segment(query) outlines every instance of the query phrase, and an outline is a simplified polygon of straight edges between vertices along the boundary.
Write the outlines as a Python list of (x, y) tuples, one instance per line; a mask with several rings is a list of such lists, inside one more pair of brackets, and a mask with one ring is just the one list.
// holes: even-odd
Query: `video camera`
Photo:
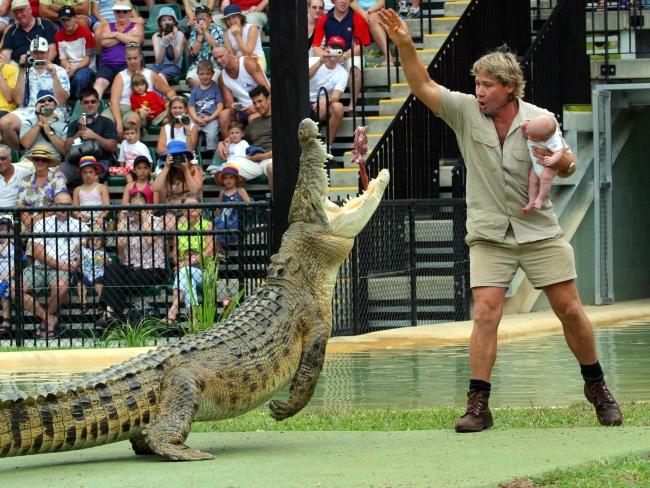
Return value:
[(45, 60), (36, 60), (30, 56), (26, 60), (26, 64), (30, 67), (40, 67), (45, 66), (46, 62)]

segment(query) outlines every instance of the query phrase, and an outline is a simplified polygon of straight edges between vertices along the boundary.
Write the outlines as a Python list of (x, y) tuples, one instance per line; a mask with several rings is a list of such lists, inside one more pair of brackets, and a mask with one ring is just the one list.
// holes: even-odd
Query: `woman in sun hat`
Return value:
[[(88, 206), (97, 207), (102, 206), (106, 207), (110, 205), (110, 199), (108, 189), (106, 185), (98, 181), (98, 175), (103, 172), (103, 167), (99, 164), (94, 156), (83, 156), (80, 160), (78, 169), (83, 183), (74, 189), (72, 202), (74, 206)], [(89, 211), (75, 212), (75, 217), (87, 224), (100, 229), (103, 227), (104, 219), (108, 214), (108, 210), (102, 211)]]
[(262, 47), (260, 31), (258, 27), (252, 24), (246, 22), (246, 16), (242, 13), (241, 9), (238, 5), (230, 4), (224, 9), (223, 16), (221, 20), (227, 30), (224, 36), (224, 43), (229, 50), (238, 57), (247, 56), (255, 57), (262, 70), (266, 72), (266, 60)]
[(157, 18), (158, 30), (152, 37), (152, 42), (154, 51), (155, 63), (151, 68), (154, 71), (163, 75), (171, 85), (176, 79), (181, 73), (181, 68), (183, 52), (187, 41), (184, 35), (178, 28), (178, 21), (174, 9), (170, 7), (164, 7), (159, 10)]
[[(220, 171), (215, 174), (215, 182), (224, 187), (220, 192), (217, 201), (226, 203), (237, 202), (250, 202), (251, 200), (249, 195), (245, 189), (238, 187), (246, 181), (239, 173), (238, 168), (233, 164), (225, 164)], [(238, 209), (231, 207), (218, 208), (215, 213), (214, 228), (218, 230), (217, 237), (222, 243), (232, 243), (237, 242), (239, 227), (240, 227), (239, 220)]]
[(164, 164), (162, 169), (155, 178), (153, 185), (153, 191), (159, 191), (161, 202), (174, 203), (180, 203), (181, 199), (188, 193), (201, 193), (203, 182), (203, 170), (197, 165), (191, 163), (194, 157), (193, 152), (189, 150), (185, 142), (176, 140), (173, 140), (168, 143), (166, 153), (160, 155), (160, 159), (163, 160)]

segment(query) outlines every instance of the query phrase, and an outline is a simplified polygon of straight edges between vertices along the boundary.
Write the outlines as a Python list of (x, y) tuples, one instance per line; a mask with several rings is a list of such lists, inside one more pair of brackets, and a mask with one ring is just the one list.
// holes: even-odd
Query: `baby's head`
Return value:
[(556, 123), (553, 117), (546, 115), (541, 115), (532, 119), (524, 121), (521, 126), (525, 136), (533, 142), (540, 142), (548, 139), (556, 132)]
[(137, 73), (131, 76), (131, 85), (132, 91), (140, 95), (144, 95), (148, 89), (148, 84), (147, 80), (144, 75), (140, 73)]

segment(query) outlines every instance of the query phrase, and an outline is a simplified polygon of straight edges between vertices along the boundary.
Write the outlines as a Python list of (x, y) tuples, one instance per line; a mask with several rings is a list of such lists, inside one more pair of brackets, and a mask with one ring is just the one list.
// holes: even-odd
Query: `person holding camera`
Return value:
[(176, 79), (181, 73), (181, 68), (183, 53), (186, 44), (186, 40), (183, 34), (178, 28), (178, 21), (174, 9), (170, 7), (164, 7), (160, 9), (157, 17), (158, 31), (152, 35), (152, 41), (154, 52), (155, 63), (151, 68), (153, 71), (163, 75), (170, 84), (175, 83)]
[(192, 122), (191, 118), (188, 111), (188, 102), (186, 98), (181, 96), (177, 96), (170, 99), (168, 103), (168, 110), (172, 118), (171, 122), (163, 126), (158, 139), (156, 150), (157, 154), (162, 154), (166, 152), (168, 145), (171, 141), (180, 141), (186, 144), (189, 151), (194, 151), (198, 142), (198, 126)]
[(0, 132), (2, 136), (2, 140), (14, 150), (20, 150), (19, 133), (23, 122), (34, 116), (38, 91), (45, 90), (51, 91), (58, 104), (55, 110), (62, 121), (65, 117), (65, 112), (61, 107), (66, 103), (70, 92), (70, 83), (65, 69), (48, 61), (49, 45), (48, 41), (42, 37), (35, 37), (31, 42), (29, 55), (23, 54), (20, 59), (18, 76), (14, 93), (14, 100), (23, 105), (0, 119)]
[(188, 85), (192, 88), (199, 85), (199, 81), (197, 69), (200, 61), (205, 59), (212, 62), (215, 72), (212, 80), (216, 81), (221, 73), (220, 68), (212, 55), (212, 51), (216, 46), (223, 45), (224, 39), (224, 35), (223, 30), (220, 25), (213, 22), (211, 10), (206, 6), (200, 4), (195, 10), (195, 22), (189, 37), (188, 45), (190, 65), (186, 77)]
[(55, 34), (55, 40), (61, 64), (67, 73), (71, 84), (71, 97), (75, 100), (79, 99), (81, 91), (92, 86), (95, 79), (95, 40), (94, 36), (88, 27), (80, 24), (74, 9), (69, 6), (62, 6), (58, 12), (58, 18), (63, 27)]
[(116, 161), (114, 155), (117, 148), (117, 129), (115, 123), (110, 119), (98, 114), (99, 96), (95, 88), (89, 88), (81, 93), (80, 105), (84, 111), (79, 119), (71, 121), (68, 127), (65, 145), (67, 160), (59, 165), (59, 170), (65, 175), (69, 186), (78, 186), (81, 182), (78, 170), (79, 159), (84, 156), (94, 156), (103, 170), (98, 175), (101, 181), (106, 176), (108, 168)]
[[(18, 63), (22, 55), (28, 53), (30, 49), (30, 45), (34, 38), (39, 37), (44, 37), (49, 43), (53, 42), (57, 29), (51, 21), (38, 18), (38, 12), (34, 12), (29, 0), (13, 0), (11, 3), (11, 8), (15, 23), (7, 29), (2, 40), (2, 54), (5, 60)], [(52, 43), (49, 47), (47, 59), (52, 62), (56, 56), (56, 51), (55, 47)]]
[(61, 161), (64, 159), (66, 130), (68, 125), (56, 110), (57, 106), (57, 102), (52, 91), (46, 90), (39, 90), (35, 106), (35, 116), (24, 121), (21, 127), (20, 134), (20, 143), (25, 149), (23, 156), (23, 160), (29, 160), (34, 147), (43, 145), (49, 147), (52, 153), (53, 157)]
[(153, 190), (159, 192), (161, 202), (172, 203), (180, 203), (185, 195), (189, 193), (200, 193), (203, 185), (203, 171), (198, 165), (192, 164), (193, 154), (183, 141), (173, 140), (168, 144), (166, 153), (161, 154), (160, 158), (164, 161), (164, 165), (162, 169), (155, 178), (152, 186)]
[(311, 109), (311, 116), (315, 121), (328, 121), (328, 144), (332, 144), (343, 118), (344, 108), (340, 100), (348, 82), (348, 71), (340, 63), (345, 45), (345, 41), (338, 36), (332, 36), (328, 41), (326, 53), (318, 58), (311, 58), (309, 70), (309, 93)]

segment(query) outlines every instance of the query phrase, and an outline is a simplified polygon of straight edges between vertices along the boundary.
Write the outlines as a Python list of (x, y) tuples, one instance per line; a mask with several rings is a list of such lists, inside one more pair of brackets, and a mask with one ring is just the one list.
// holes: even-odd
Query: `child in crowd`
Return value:
[[(220, 202), (250, 202), (251, 200), (246, 190), (238, 186), (245, 182), (244, 178), (240, 176), (236, 166), (226, 163), (222, 169), (215, 174), (215, 182), (224, 187), (220, 192), (217, 201)], [(238, 239), (237, 232), (239, 230), (238, 209), (231, 207), (218, 208), (215, 213), (214, 228), (218, 231), (235, 231), (233, 232), (218, 232), (217, 236), (220, 242), (225, 243), (236, 243)]]
[[(141, 156), (146, 158), (149, 162), (153, 161), (148, 147), (143, 143), (139, 139), (140, 132), (138, 126), (132, 122), (127, 122), (124, 126), (123, 133), (124, 139), (120, 145), (120, 152), (118, 157), (118, 161), (120, 165), (119, 173), (125, 176), (129, 184), (133, 182), (132, 173), (134, 169), (134, 163), (136, 158)], [(118, 174), (117, 167), (114, 174)]]
[(103, 280), (105, 265), (111, 262), (110, 256), (106, 252), (103, 246), (103, 239), (100, 237), (89, 237), (85, 239), (81, 249), (81, 275), (77, 287), (78, 295), (81, 299), (82, 306), (87, 303), (87, 288), (93, 287), (97, 298), (100, 296), (103, 286)]
[[(79, 166), (79, 172), (82, 180), (82, 184), (74, 189), (72, 203), (75, 206), (106, 206), (110, 205), (110, 201), (108, 187), (104, 184), (98, 182), (98, 175), (104, 170), (93, 156), (84, 156), (80, 159)], [(108, 213), (108, 210), (100, 211), (87, 211), (75, 212), (75, 217), (96, 229), (103, 229), (104, 220)]]
[(133, 163), (133, 172), (135, 175), (135, 180), (128, 183), (125, 187), (122, 198), (122, 202), (125, 206), (130, 203), (132, 195), (136, 193), (141, 193), (145, 195), (147, 204), (155, 204), (159, 203), (159, 193), (153, 190), (151, 183), (152, 163), (150, 159), (144, 156), (137, 156)]
[[(550, 194), (551, 183), (557, 172), (554, 168), (550, 167), (562, 157), (564, 150), (560, 132), (553, 117), (546, 115), (541, 115), (530, 120), (525, 121), (520, 125), (527, 140), (532, 166), (529, 174), (528, 203), (522, 210), (526, 213), (534, 209), (540, 210)], [(543, 157), (543, 165), (539, 163), (533, 151), (535, 147), (549, 150), (554, 154)]]
[(0, 216), (0, 299), (2, 310), (2, 321), (0, 325), (0, 333), (10, 331), (10, 298), (13, 293), (11, 284), (14, 274), (14, 248), (9, 234), (13, 234), (13, 221), (11, 215)]
[[(247, 155), (247, 151), (249, 147), (249, 143), (242, 138), (245, 136), (244, 125), (238, 121), (233, 121), (228, 124), (228, 139), (230, 142), (223, 141), (226, 146), (226, 161), (224, 164), (229, 163), (237, 167), (238, 160), (242, 158), (246, 159)], [(223, 167), (217, 164), (213, 163), (206, 170), (206, 172), (213, 175)]]
[(157, 126), (165, 124), (168, 120), (168, 114), (165, 101), (156, 91), (148, 91), (148, 82), (143, 74), (137, 73), (131, 76), (131, 87), (132, 93), (130, 97), (131, 107), (134, 111), (138, 112), (143, 126), (152, 125)]
[(203, 132), (206, 136), (206, 148), (209, 150), (215, 150), (218, 139), (218, 131), (219, 129), (218, 118), (224, 107), (223, 101), (223, 97), (218, 85), (213, 81), (214, 69), (211, 62), (207, 60), (201, 60), (198, 65), (197, 71), (199, 79), (199, 85), (192, 89), (189, 104), (189, 115), (197, 123), (199, 132)]

